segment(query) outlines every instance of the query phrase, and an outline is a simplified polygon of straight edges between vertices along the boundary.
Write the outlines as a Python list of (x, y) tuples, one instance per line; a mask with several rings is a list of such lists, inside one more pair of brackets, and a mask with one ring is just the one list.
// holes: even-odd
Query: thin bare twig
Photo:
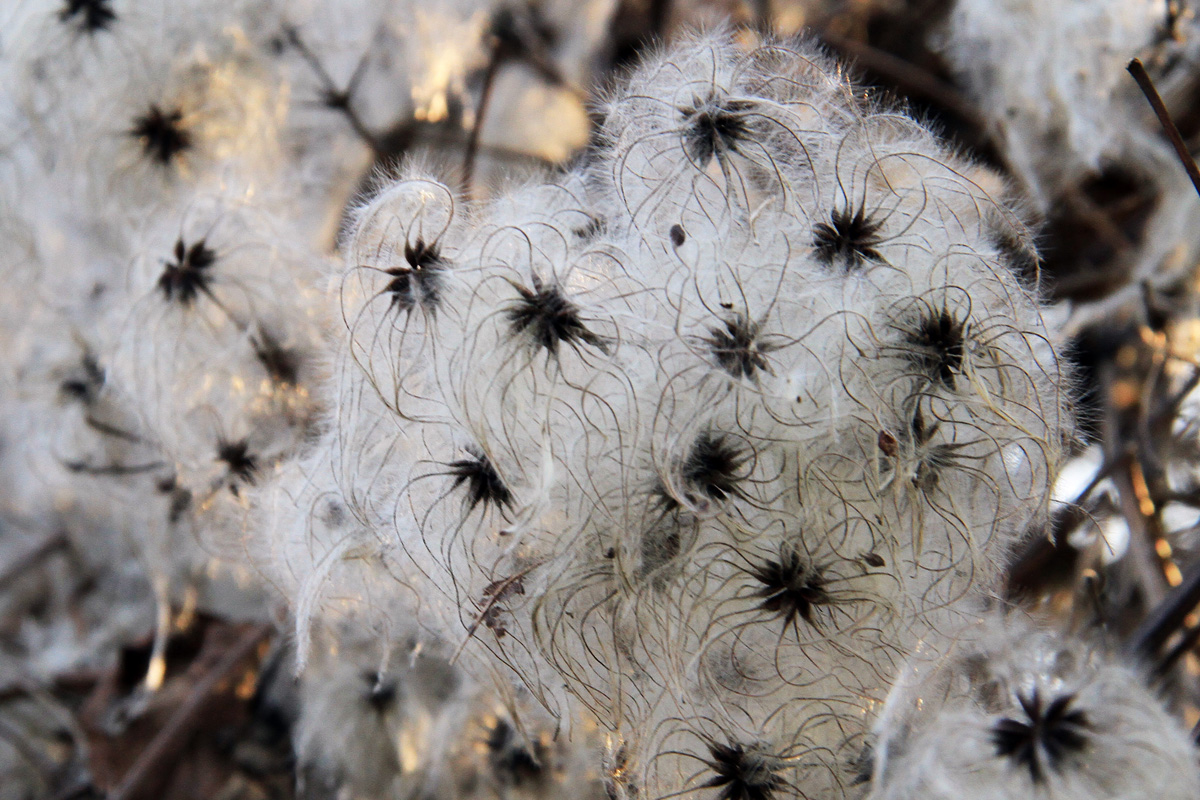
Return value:
[(381, 146), (378, 138), (366, 125), (353, 107), (352, 95), (365, 69), (366, 63), (365, 53), (359, 62), (346, 89), (339, 89), (317, 56), (308, 48), (295, 27), (289, 26), (285, 32), (289, 42), (300, 54), (304, 61), (308, 63), (321, 85), (321, 104), (342, 114), (346, 119), (356, 134), (372, 151), (377, 156), (381, 154)]
[(85, 794), (90, 792), (94, 789), (92, 781), (86, 778), (82, 778), (68, 784), (47, 800), (72, 800)]
[(467, 630), (466, 636), (449, 660), (449, 664), (455, 664), (468, 643), (480, 626), (497, 605), (507, 597), (509, 593), (519, 586), (524, 578), (533, 571), (544, 564), (546, 560), (542, 559), (536, 561), (513, 575), (495, 582), (485, 590), (487, 598), (479, 613)]
[(1148, 100), (1198, 194), (1200, 194), (1200, 169), (1172, 119), (1143, 64), (1139, 59), (1135, 58), (1128, 64), (1127, 68)]
[(1200, 385), (1200, 368), (1194, 368), (1193, 372), (1184, 386), (1173, 395), (1159, 413), (1154, 422), (1159, 423), (1174, 419), (1188, 395)]
[(1179, 641), (1168, 650), (1162, 657), (1155, 666), (1155, 674), (1159, 676), (1166, 675), (1184, 654), (1193, 649), (1200, 640), (1200, 625), (1196, 625), (1185, 630)]
[(183, 703), (176, 709), (167, 722), (137, 759), (115, 790), (109, 794), (108, 800), (130, 800), (137, 795), (147, 780), (160, 773), (163, 764), (184, 746), (191, 735), (200, 715), (216, 687), (234, 671), (272, 630), (270, 624), (260, 624), (248, 630), (208, 673), (197, 683)]
[(476, 107), (473, 122), (465, 150), (462, 182), (464, 194), (470, 199), (472, 193), (474, 172), (479, 146), (481, 131), (493, 91), (494, 84), (502, 61), (502, 44), (498, 41), (493, 44), (484, 76), (479, 100)]
[(0, 717), (0, 738), (6, 741), (23, 759), (34, 767), (45, 781), (51, 783), (57, 770), (57, 765), (43, 752), (31, 743), (25, 733), (3, 717)]
[(1118, 493), (1119, 505), (1129, 531), (1129, 548), (1126, 556), (1130, 561), (1148, 607), (1157, 609), (1165, 602), (1167, 595), (1167, 582), (1162, 570), (1162, 562), (1154, 548), (1154, 542), (1161, 537), (1160, 532), (1153, 529), (1156, 523), (1154, 518), (1143, 513), (1132, 471), (1138, 468), (1137, 462), (1130, 460), (1128, 469), (1117, 471), (1113, 477)]
[(1131, 651), (1151, 660), (1171, 635), (1182, 626), (1187, 617), (1200, 601), (1200, 566), (1195, 566), (1181, 584), (1173, 589), (1163, 602), (1157, 605), (1129, 639), (1128, 646)]

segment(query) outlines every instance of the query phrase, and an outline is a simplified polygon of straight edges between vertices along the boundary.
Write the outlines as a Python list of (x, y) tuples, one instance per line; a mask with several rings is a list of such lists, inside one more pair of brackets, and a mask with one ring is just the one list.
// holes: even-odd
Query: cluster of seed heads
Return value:
[[(451, 3), (419, 12), (422, 30), (413, 34), (416, 5), (375, 0), (329, 3), (239, 0), (213, 5), (158, 0), (15, 0), (0, 10), (0, 257), (0, 267), (21, 290), (1, 300), (0, 467), (7, 488), (0, 506), (0, 560), (34, 551), (50, 534), (49, 556), (0, 587), (5, 614), (22, 621), (16, 646), (31, 677), (51, 685), (57, 675), (79, 669), (107, 669), (118, 647), (154, 631), (152, 663), (161, 666), (177, 610), (269, 619), (264, 573), (284, 586), (294, 573), (247, 524), (247, 516), (302, 454), (318, 430), (318, 386), (332, 314), (321, 289), (346, 201), (393, 128), (417, 115), (406, 87), (450, 95), (463, 92), (462, 72), (478, 58), (481, 3)], [(463, 785), (536, 784), (536, 772), (561, 768), (562, 751), (497, 717), (494, 698), (426, 681), (418, 654), (397, 644), (404, 634), (391, 629), (354, 652), (347, 627), (306, 675), (294, 741), (303, 778), (364, 791), (404, 791), (415, 760), (453, 763)], [(438, 247), (411, 241), (391, 278), (397, 309), (437, 306)], [(456, 456), (464, 490), (503, 504), (502, 491), (489, 483), (486, 457), (465, 449)], [(19, 797), (26, 791), (9, 773), (10, 757), (39, 749), (38, 743), (19, 752), (0, 746), (0, 784)], [(319, 510), (333, 527), (344, 512), (329, 504)], [(529, 336), (559, 336), (531, 318)], [(434, 738), (452, 743), (435, 755), (422, 744)], [(426, 47), (438, 54), (437, 65), (413, 57)], [(379, 652), (405, 654), (406, 667), (396, 666)], [(439, 733), (422, 726), (435, 717), (448, 727)], [(458, 679), (443, 657), (434, 670)], [(473, 757), (487, 741), (492, 760)], [(364, 692), (362, 674), (377, 677)]]
[[(46, 365), (53, 398), (4, 397), (8, 431), (36, 420), (21, 449), (0, 449), (12, 507), (137, 533), (160, 610), (182, 583), (198, 583), (209, 553), (249, 562), (292, 604), (299, 683), (295, 744), (302, 779), (366, 796), (579, 796), (617, 798), (998, 797), (1044, 790), (1048, 797), (1132, 796), (1142, 780), (1167, 799), (1196, 795), (1191, 750), (1153, 698), (1117, 693), (1138, 677), (1072, 645), (1058, 648), (1017, 628), (970, 634), (1013, 544), (1040, 520), (1072, 423), (1063, 371), (1040, 313), (1032, 238), (1003, 181), (951, 152), (921, 123), (855, 89), (840, 66), (806, 43), (741, 46), (723, 32), (686, 38), (646, 62), (606, 99), (594, 146), (571, 171), (531, 181), (472, 206), (433, 173), (409, 165), (347, 214), (341, 262), (324, 291), (319, 223), (362, 158), (344, 156), (353, 134), (378, 154), (382, 141), (354, 111), (373, 67), (364, 59), (344, 87), (331, 77), (296, 25), (269, 0), (237, 0), (228, 17), (149, 3), (32, 0), (0, 69), (15, 80), (0, 109), (18, 135), (0, 155), (0, 171), (21, 177), (29, 196), (0, 195), (5, 267), (36, 282), (43, 304), (0, 303), (0, 323), (15, 343), (4, 386), (29, 382), (26, 364)], [(315, 76), (314, 97), (353, 123), (340, 137), (287, 106), (288, 57)], [(361, 13), (327, 27), (325, 47), (374, 40), (351, 29)], [(156, 65), (135, 44), (151, 35), (181, 45)], [(496, 16), (496, 52), (513, 47), (512, 16)], [(275, 47), (259, 39), (264, 18), (279, 22)]]
[(612, 797), (655, 797), (707, 790), (729, 800), (853, 791), (873, 712), (917, 644), (934, 649), (977, 612), (1013, 542), (1042, 515), (1070, 421), (1061, 369), (1040, 316), (1037, 292), (1014, 274), (1013, 254), (1032, 253), (1029, 235), (994, 175), (951, 154), (928, 130), (902, 113), (863, 98), (835, 64), (809, 46), (768, 43), (745, 52), (719, 33), (683, 41), (642, 66), (606, 101), (598, 146), (571, 173), (522, 186), (470, 211), (444, 182), (412, 169), (355, 212), (336, 297), (345, 331), (334, 359), (329, 433), (280, 485), (288, 506), (269, 526), (292, 566), (301, 653), (317, 619), (346, 613), (347, 600), (379, 630), (412, 630), (479, 676), (493, 676), (547, 709), (570, 738), (599, 728), (608, 744), (606, 788)]

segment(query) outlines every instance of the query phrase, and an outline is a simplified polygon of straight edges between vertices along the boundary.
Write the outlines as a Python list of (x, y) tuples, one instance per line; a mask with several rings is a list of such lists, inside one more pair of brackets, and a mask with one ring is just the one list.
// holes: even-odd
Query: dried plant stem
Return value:
[(1135, 58), (1128, 64), (1127, 68), (1148, 100), (1198, 194), (1200, 194), (1200, 170), (1172, 119), (1143, 64), (1140, 60)]
[(177, 708), (168, 721), (134, 763), (115, 790), (109, 794), (108, 800), (127, 800), (139, 796), (146, 781), (159, 773), (164, 763), (173, 756), (185, 745), (214, 690), (248, 657), (273, 628), (263, 623), (247, 630), (212, 669), (197, 683), (185, 701)]
[(1181, 584), (1173, 589), (1162, 603), (1159, 603), (1129, 639), (1129, 649), (1152, 660), (1171, 635), (1183, 625), (1186, 618), (1200, 601), (1200, 567), (1194, 567), (1186, 576)]
[(475, 111), (473, 122), (465, 150), (462, 183), (464, 192), (469, 199), (472, 195), (475, 165), (477, 158), (482, 127), (486, 116), (496, 78), (502, 61), (502, 46), (497, 42), (492, 49), (484, 76), (479, 99)]
[(377, 136), (369, 130), (354, 108), (352, 102), (353, 91), (361, 77), (366, 64), (365, 56), (359, 63), (346, 89), (338, 89), (332, 78), (314, 53), (309, 49), (296, 28), (290, 26), (286, 32), (289, 42), (299, 53), (315, 74), (322, 87), (322, 104), (342, 114), (356, 134), (371, 150), (377, 158), (382, 152), (382, 146)]

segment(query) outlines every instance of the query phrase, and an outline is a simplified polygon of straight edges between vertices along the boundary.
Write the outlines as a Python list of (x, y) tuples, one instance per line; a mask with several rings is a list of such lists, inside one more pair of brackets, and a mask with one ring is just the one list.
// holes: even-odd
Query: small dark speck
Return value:
[(181, 237), (174, 246), (174, 261), (167, 263), (158, 283), (158, 287), (168, 301), (176, 301), (185, 306), (190, 305), (201, 292), (208, 292), (212, 277), (209, 270), (217, 261), (217, 255), (202, 239), (187, 246)]
[(448, 466), (449, 474), (454, 477), (453, 488), (466, 485), (467, 493), (466, 503), (469, 510), (473, 510), (481, 504), (494, 506), (501, 509), (510, 508), (514, 502), (513, 494), (506, 485), (488, 457), (478, 448), (467, 446), (466, 450), (468, 457), (452, 462)]
[(369, 706), (379, 713), (385, 712), (397, 697), (397, 686), (395, 681), (372, 672), (363, 673), (363, 680), (369, 685), (364, 697)]
[(225, 463), (230, 475), (247, 483), (253, 483), (257, 467), (257, 458), (249, 452), (248, 440), (242, 439), (234, 442), (220, 441), (218, 445), (218, 460)]
[(165, 111), (156, 104), (152, 104), (146, 112), (135, 119), (132, 127), (128, 132), (130, 136), (141, 141), (144, 155), (162, 166), (169, 166), (176, 157), (193, 146), (191, 133), (183, 126), (183, 111), (177, 108)]
[(118, 18), (111, 6), (111, 0), (66, 0), (58, 15), (60, 21), (64, 23), (77, 22), (81, 30), (86, 33), (91, 34), (107, 30)]
[(298, 385), (301, 357), (298, 349), (286, 347), (268, 331), (260, 327), (256, 336), (252, 337), (250, 343), (256, 357), (272, 380), (279, 384)]
[(882, 262), (884, 258), (876, 248), (885, 240), (881, 233), (883, 222), (871, 219), (862, 207), (856, 210), (840, 209), (833, 211), (829, 222), (820, 223), (814, 227), (814, 252), (817, 258), (830, 266), (837, 262), (844, 262), (847, 270), (859, 267), (866, 261)]
[(589, 345), (604, 353), (609, 351), (604, 339), (590, 330), (585, 323), (576, 304), (554, 283), (543, 283), (535, 273), (532, 289), (513, 283), (519, 295), (505, 313), (515, 334), (528, 334), (536, 345), (544, 349), (552, 356), (558, 356), (560, 342), (578, 350), (580, 343)]
[(862, 562), (869, 566), (876, 568), (882, 568), (886, 566), (886, 563), (883, 557), (873, 552), (866, 552), (861, 557)]
[(572, 233), (579, 239), (583, 241), (591, 240), (595, 238), (604, 231), (606, 224), (604, 219), (600, 217), (590, 217), (588, 222), (584, 225), (573, 230)]

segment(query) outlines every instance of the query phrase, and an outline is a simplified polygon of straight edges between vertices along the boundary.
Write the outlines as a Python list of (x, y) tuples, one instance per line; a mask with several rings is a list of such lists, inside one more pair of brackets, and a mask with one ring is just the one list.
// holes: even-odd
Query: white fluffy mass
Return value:
[(966, 797), (991, 800), (1037, 795), (1052, 800), (1142, 797), (1185, 800), (1200, 794), (1200, 770), (1189, 733), (1147, 686), (1146, 676), (1098, 647), (1015, 618), (985, 620), (964, 631), (954, 647), (935, 663), (917, 661), (903, 672), (881, 718), (876, 746), (873, 800), (948, 800)]
[(319, 445), (273, 487), (266, 549), (280, 584), (294, 597), (302, 653), (317, 621), (359, 614), (378, 630), (401, 630), (414, 619), (428, 642), (448, 645), (470, 674), (529, 692), (566, 726), (599, 727), (609, 737), (608, 784), (614, 796), (657, 796), (748, 781), (765, 790), (842, 791), (851, 785), (870, 718), (896, 672), (919, 642), (932, 647), (994, 587), (998, 565), (1027, 526), (1041, 517), (1070, 423), (1063, 372), (1042, 324), (1036, 293), (1013, 270), (1031, 257), (1030, 236), (994, 175), (953, 155), (916, 120), (862, 98), (838, 66), (810, 46), (769, 43), (746, 51), (719, 32), (682, 41), (641, 66), (607, 101), (599, 146), (566, 175), (518, 186), (484, 206), (471, 207), (429, 172), (413, 168), (356, 212), (333, 296), (344, 327), (333, 361), (328, 429)]

